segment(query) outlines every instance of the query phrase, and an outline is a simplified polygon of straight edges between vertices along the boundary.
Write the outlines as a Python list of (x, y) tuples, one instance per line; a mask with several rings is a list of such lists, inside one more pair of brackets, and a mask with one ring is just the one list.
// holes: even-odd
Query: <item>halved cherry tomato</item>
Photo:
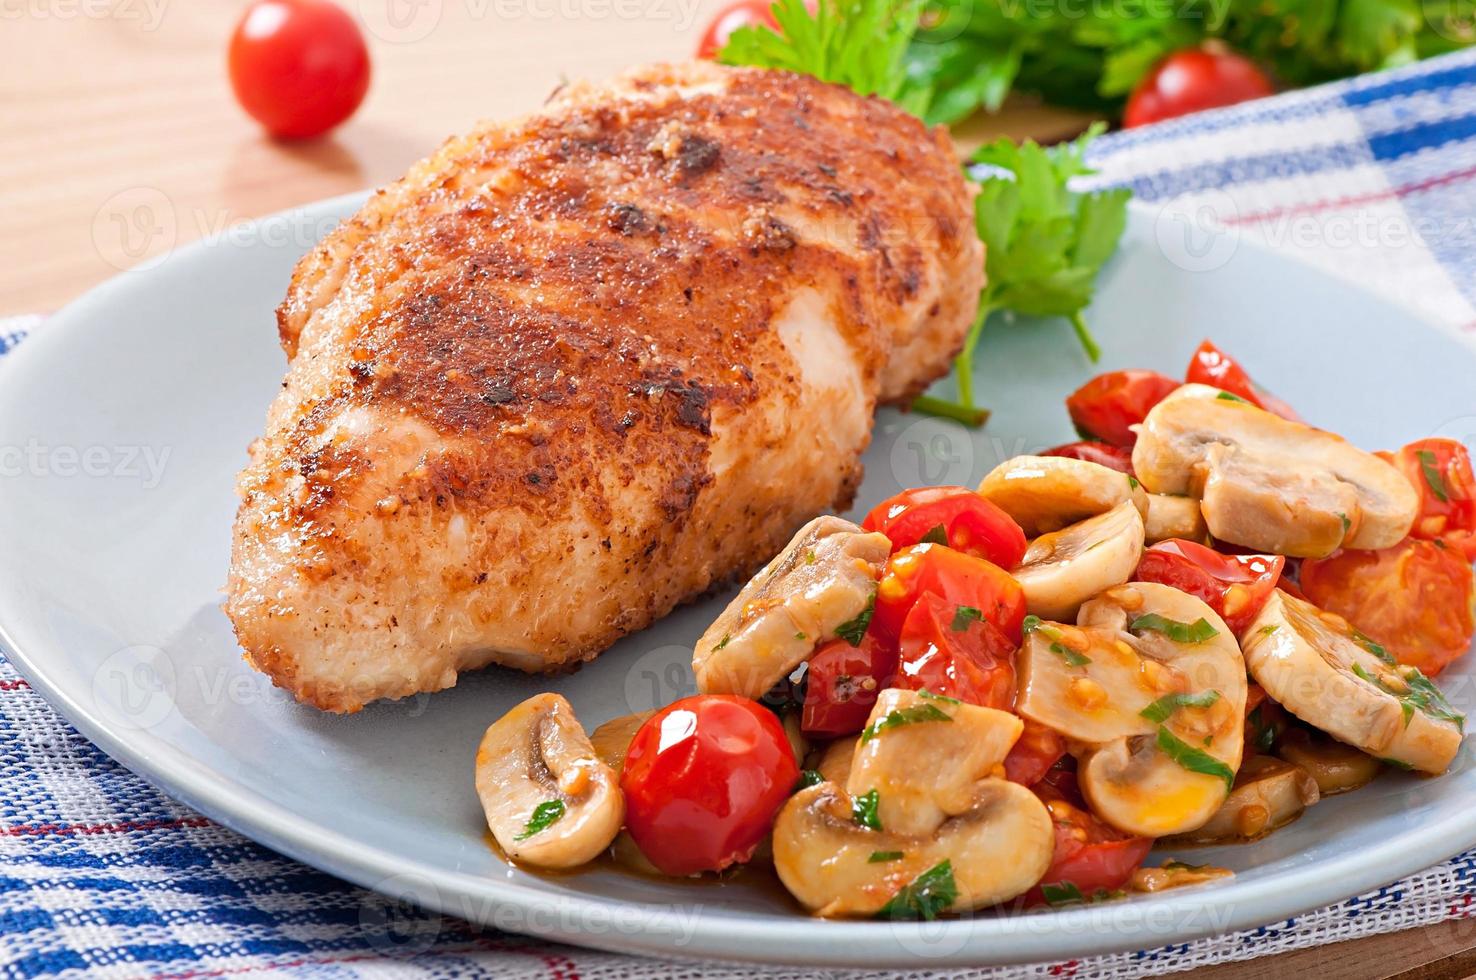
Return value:
[(1281, 577), (1286, 559), (1279, 555), (1226, 555), (1194, 542), (1181, 539), (1170, 539), (1153, 545), (1144, 552), (1134, 577), (1138, 581), (1161, 583), (1202, 599), (1218, 613), (1237, 636), (1255, 619)]
[(863, 730), (880, 691), (892, 685), (897, 666), (897, 651), (895, 647), (880, 642), (874, 634), (866, 633), (859, 647), (839, 638), (821, 646), (809, 660), (801, 725), (802, 731), (808, 735), (834, 738)]
[(1469, 561), (1476, 560), (1476, 483), (1469, 454), (1462, 444), (1451, 439), (1431, 438), (1412, 442), (1393, 454), (1380, 454), (1399, 468), (1420, 494), (1420, 510), (1410, 534), (1425, 539), (1439, 539), (1461, 551)]
[(902, 689), (925, 690), (973, 704), (1010, 711), (1015, 697), (1015, 675), (1013, 657), (1016, 648), (997, 627), (982, 618), (973, 607), (961, 606), (939, 595), (925, 594), (918, 599), (905, 619), (900, 636), (900, 655), (895, 685)]
[(1288, 404), (1257, 385), (1241, 365), (1207, 338), (1196, 351), (1186, 372), (1186, 382), (1205, 384), (1229, 392), (1281, 417), (1300, 422), (1300, 417)]
[(1050, 811), (1055, 831), (1055, 848), (1051, 864), (1038, 885), (1025, 894), (1023, 901), (1026, 906), (1046, 903), (1060, 891), (1090, 899), (1100, 891), (1112, 891), (1121, 887), (1142, 863), (1152, 846), (1152, 839), (1125, 835), (1098, 820), (1089, 812), (1068, 800), (1052, 783), (1042, 782), (1033, 787)]
[(1042, 451), (1039, 455), (1062, 457), (1082, 460), (1095, 463), (1127, 474), (1132, 475), (1131, 452), (1126, 449), (1095, 441), (1077, 441)]
[(779, 718), (752, 699), (727, 695), (699, 695), (678, 700), (647, 719), (630, 742), (620, 783), (627, 803), (626, 826), (642, 852), (662, 873), (677, 876), (715, 870), (748, 860), (771, 827), (777, 811), (791, 793), (800, 773)]
[(1170, 393), (1180, 387), (1181, 383), (1157, 372), (1142, 370), (1123, 370), (1098, 375), (1067, 397), (1066, 404), (1072, 420), (1083, 439), (1100, 441), (1130, 450), (1135, 444), (1137, 435), (1128, 426), (1141, 423), (1151, 409)]
[(258, 0), (247, 7), (232, 36), (228, 56), (230, 80), (237, 100), (275, 138), (294, 139), (320, 135), (347, 119), (360, 104), (368, 88), (370, 72), (369, 54), (357, 23), (340, 5), (324, 0)]
[(1216, 45), (1177, 51), (1160, 62), (1135, 87), (1125, 108), (1123, 123), (1126, 128), (1144, 125), (1202, 110), (1230, 105), (1274, 94), (1275, 88), (1267, 76), (1250, 60), (1225, 48)]
[(1031, 787), (1043, 779), (1062, 761), (1067, 749), (1065, 739), (1053, 730), (1028, 719), (1023, 719), (1023, 729), (1021, 735), (1004, 760), (1007, 780)]
[(932, 593), (954, 605), (975, 608), (1013, 644), (1019, 645), (1025, 610), (1024, 592), (1014, 578), (996, 565), (941, 545), (926, 543), (902, 549), (889, 558), (878, 588), (874, 612), (870, 628), (885, 645), (896, 647), (907, 615), (921, 595)]
[(697, 59), (711, 59), (725, 46), (733, 33), (745, 26), (764, 26), (778, 32), (779, 27), (773, 15), (772, 8), (774, 0), (734, 0), (718, 10), (702, 34), (696, 52)]
[(1390, 548), (1377, 551), (1342, 551), (1327, 559), (1310, 559), (1302, 562), (1301, 585), (1311, 603), (1341, 616), (1388, 650), (1400, 663), (1412, 665), (1432, 677), (1468, 650), (1476, 624), (1473, 606), (1476, 594), (1471, 567), (1462, 553), (1440, 542), (1409, 538)]
[(869, 512), (862, 525), (865, 530), (882, 532), (891, 540), (893, 552), (928, 540), (986, 560), (1009, 570), (1019, 564), (1026, 549), (1026, 538), (1019, 525), (999, 507), (967, 487), (939, 486), (906, 490), (878, 505)]

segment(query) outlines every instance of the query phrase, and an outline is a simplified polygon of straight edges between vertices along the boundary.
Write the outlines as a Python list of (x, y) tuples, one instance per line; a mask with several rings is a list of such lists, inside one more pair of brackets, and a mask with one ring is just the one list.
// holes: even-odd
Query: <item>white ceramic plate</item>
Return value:
[[(543, 680), (490, 669), (441, 694), (375, 706), (346, 719), (291, 704), (243, 663), (218, 601), (227, 566), (234, 477), (284, 371), (272, 318), (294, 262), (333, 221), (358, 207), (359, 196), (318, 204), (174, 254), (153, 268), (120, 276), (67, 309), (16, 354), (0, 385), (0, 634), (18, 669), (73, 723), (111, 755), (210, 816), (271, 847), (350, 880), (460, 917), (591, 946), (661, 954), (865, 967), (1025, 962), (1153, 946), (1279, 919), (1387, 882), (1476, 844), (1471, 751), (1463, 750), (1449, 775), (1432, 781), (1391, 773), (1360, 792), (1322, 802), (1297, 824), (1254, 846), (1185, 855), (1237, 869), (1232, 882), (1073, 910), (919, 923), (833, 922), (805, 918), (779, 893), (747, 883), (660, 883), (607, 870), (545, 878), (509, 868), (488, 847), (471, 777), (474, 748), (484, 727), (517, 701), (546, 688), (568, 695), (587, 726), (690, 692), (690, 646), (728, 596), (682, 610), (571, 676)], [(1212, 336), (1315, 422), (1338, 430), (1365, 447), (1396, 447), (1419, 435), (1474, 433), (1476, 354), (1412, 316), (1315, 272), (1244, 246), (1209, 253), (1161, 248), (1151, 218), (1137, 213), (1089, 317), (1106, 351), (1099, 369), (1138, 366), (1179, 373), (1201, 337)], [(1001, 325), (987, 338), (979, 385), (996, 415), (983, 432), (888, 411), (879, 420), (858, 511), (908, 484), (975, 483), (1000, 459), (1071, 438), (1061, 397), (1092, 373), (1064, 323)], [(1442, 680), (1459, 706), (1468, 706), (1471, 662), (1458, 663)]]

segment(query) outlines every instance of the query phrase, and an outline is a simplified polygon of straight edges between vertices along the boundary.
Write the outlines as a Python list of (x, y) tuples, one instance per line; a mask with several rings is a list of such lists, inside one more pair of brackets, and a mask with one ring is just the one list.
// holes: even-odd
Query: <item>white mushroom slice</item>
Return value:
[(548, 692), (523, 701), (487, 729), (476, 754), (475, 785), (491, 832), (504, 852), (513, 860), (546, 868), (569, 868), (588, 862), (608, 848), (623, 824), (625, 807), (616, 772), (600, 758), (565, 698)]
[(1242, 635), (1244, 654), (1252, 676), (1274, 700), (1307, 723), (1375, 757), (1434, 774), (1444, 772), (1461, 746), (1464, 717), (1452, 708), (1436, 686), (1416, 668), (1397, 664), (1383, 648), (1357, 633), (1342, 618), (1275, 589), (1257, 618)]
[(592, 745), (599, 757), (617, 773), (623, 772), (623, 766), (629, 745), (636, 733), (644, 722), (655, 714), (654, 710), (619, 716), (600, 725), (589, 736)]
[(1180, 539), (1203, 543), (1208, 539), (1208, 530), (1198, 500), (1192, 497), (1163, 494), (1147, 494), (1148, 503), (1145, 521), (1145, 538), (1149, 544), (1171, 539)]
[(977, 491), (1012, 517), (1030, 537), (1055, 531), (1110, 510), (1123, 502), (1131, 502), (1142, 516), (1147, 513), (1147, 495), (1133, 477), (1100, 464), (1070, 458), (1021, 455), (1006, 461), (987, 474)]
[(783, 550), (749, 582), (697, 642), (692, 661), (700, 693), (735, 694), (758, 699), (808, 659), (818, 645), (833, 638), (863, 617), (874, 601), (878, 578), (891, 549), (889, 539), (884, 534), (863, 532), (856, 524), (826, 515), (807, 523)]
[(845, 786), (853, 799), (875, 791), (879, 821), (884, 830), (906, 836), (930, 834), (949, 818), (971, 807), (976, 785), (1000, 766), (1022, 731), (1022, 721), (1010, 713), (911, 690), (889, 689), (882, 691), (857, 744)]
[(1215, 538), (1262, 551), (1301, 557), (1324, 557), (1338, 548), (1377, 549), (1391, 546), (1407, 535), (1418, 510), (1418, 494), (1396, 467), (1355, 447), (1339, 436), (1282, 418), (1228, 394), (1204, 385), (1184, 385), (1153, 408), (1143, 422), (1133, 453), (1133, 469), (1149, 492), (1197, 496), (1209, 531)]
[(848, 782), (856, 747), (860, 736), (849, 736), (834, 740), (826, 745), (814, 766), (824, 780), (844, 787)]
[(1042, 618), (1063, 620), (1073, 617), (1081, 603), (1108, 588), (1128, 581), (1139, 563), (1144, 545), (1144, 527), (1140, 513), (1132, 502), (1124, 501), (1106, 512), (1058, 531), (1042, 535), (1031, 542), (1020, 565), (1012, 573), (1022, 587), (1029, 612)]
[(904, 915), (918, 910), (904, 890), (915, 883), (951, 881), (957, 896), (946, 908), (932, 907), (929, 912), (960, 911), (996, 904), (1028, 891), (1048, 869), (1054, 849), (1054, 833), (1047, 809), (1029, 789), (993, 777), (977, 784), (969, 807), (922, 838), (863, 828), (853, 820), (851, 797), (833, 783), (824, 782), (796, 793), (781, 809), (773, 833), (774, 865), (783, 884), (804, 906), (822, 916), (867, 916), (882, 912)]
[(1274, 754), (1306, 771), (1316, 783), (1321, 797), (1333, 796), (1356, 789), (1372, 781), (1382, 769), (1382, 764), (1372, 756), (1319, 732), (1299, 727), (1292, 727), (1277, 740)]
[(1245, 669), (1238, 647), (1222, 620), (1202, 600), (1157, 583), (1135, 583), (1115, 588), (1081, 607), (1077, 627), (1029, 621), (1019, 658), (1018, 713), (1069, 738), (1079, 762), (1077, 779), (1096, 816), (1124, 832), (1153, 837), (1192, 830), (1207, 821), (1223, 803), (1242, 755), (1246, 688)]
[(1292, 822), (1320, 798), (1316, 780), (1298, 766), (1270, 756), (1256, 755), (1247, 759), (1237, 774), (1235, 784), (1225, 802), (1212, 818), (1196, 830), (1170, 838), (1169, 843), (1198, 844), (1224, 844), (1248, 842), (1259, 839)]

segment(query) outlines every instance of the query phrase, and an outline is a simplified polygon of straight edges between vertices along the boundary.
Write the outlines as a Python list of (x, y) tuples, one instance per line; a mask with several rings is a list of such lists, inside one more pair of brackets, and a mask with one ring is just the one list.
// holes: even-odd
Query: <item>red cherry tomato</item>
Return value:
[(940, 545), (928, 543), (905, 548), (890, 557), (880, 583), (870, 628), (885, 645), (896, 647), (907, 615), (921, 595), (932, 593), (954, 605), (975, 608), (1013, 644), (1019, 645), (1025, 610), (1024, 593), (1017, 581), (1004, 570), (989, 562)]
[(867, 633), (858, 647), (843, 639), (834, 640), (820, 647), (809, 661), (801, 725), (804, 734), (829, 738), (852, 734), (863, 730), (880, 691), (891, 685), (897, 665), (896, 647), (880, 643), (873, 634)]
[(1274, 414), (1293, 421), (1300, 421), (1300, 416), (1286, 403), (1257, 385), (1241, 365), (1209, 340), (1205, 340), (1196, 351), (1186, 373), (1186, 382), (1206, 384), (1234, 394)]
[(367, 90), (370, 74), (369, 54), (357, 23), (341, 7), (326, 0), (258, 0), (247, 8), (231, 38), (228, 60), (231, 82), (239, 104), (273, 136), (292, 140), (320, 135), (347, 119), (359, 105)]
[(1048, 449), (1040, 453), (1041, 456), (1055, 456), (1083, 460), (1107, 467), (1129, 475), (1133, 474), (1131, 454), (1128, 450), (1097, 441), (1079, 441)]
[(747, 860), (770, 829), (776, 813), (792, 791), (800, 773), (779, 718), (753, 700), (730, 695), (700, 695), (681, 699), (652, 716), (638, 730), (630, 743), (620, 783), (627, 802), (626, 826), (643, 854), (663, 873), (676, 876), (716, 870)]
[(1023, 719), (1023, 729), (1021, 735), (1004, 760), (1007, 780), (1031, 787), (1046, 778), (1063, 758), (1067, 750), (1065, 739), (1053, 730), (1028, 719)]
[(1032, 787), (1047, 805), (1055, 830), (1055, 848), (1051, 864), (1039, 884), (1024, 896), (1025, 905), (1045, 904), (1048, 900), (1048, 889), (1054, 898), (1057, 889), (1069, 892), (1069, 885), (1084, 899), (1090, 899), (1099, 891), (1113, 891), (1125, 884), (1147, 855), (1153, 844), (1152, 838), (1128, 836), (1099, 821), (1089, 812), (1067, 799), (1054, 783), (1044, 781)]
[(1464, 555), (1441, 542), (1409, 538), (1390, 548), (1377, 551), (1344, 551), (1326, 559), (1307, 559), (1301, 566), (1301, 587), (1312, 604), (1341, 616), (1388, 650), (1400, 663), (1412, 665), (1431, 677), (1468, 650), (1476, 624), (1473, 608), (1476, 592), (1471, 567)]
[(1124, 128), (1144, 125), (1207, 109), (1226, 106), (1274, 94), (1275, 88), (1269, 79), (1253, 62), (1233, 52), (1217, 48), (1194, 48), (1177, 52), (1164, 59), (1139, 82), (1128, 100), (1123, 118)]
[(1026, 551), (1026, 538), (1018, 524), (996, 505), (966, 487), (941, 486), (906, 490), (874, 507), (861, 524), (865, 530), (882, 532), (891, 540), (894, 551), (929, 540), (986, 560), (1007, 569), (1017, 567)]
[(1122, 370), (1099, 375), (1071, 394), (1066, 401), (1067, 409), (1078, 431), (1084, 439), (1100, 441), (1130, 450), (1136, 442), (1136, 435), (1128, 426), (1141, 423), (1151, 409), (1170, 393), (1180, 387), (1180, 382), (1156, 372), (1143, 370)]
[(701, 36), (695, 56), (700, 59), (712, 59), (724, 47), (733, 33), (744, 26), (764, 26), (778, 32), (779, 27), (772, 13), (773, 0), (735, 0), (720, 9), (714, 16)]
[(1013, 707), (1015, 692), (1013, 657), (1016, 648), (997, 627), (975, 615), (972, 607), (962, 607), (936, 594), (921, 595), (905, 619), (900, 636), (900, 659), (894, 686), (907, 690), (925, 690), (973, 704), (1009, 711)]
[(1192, 541), (1180, 539), (1170, 539), (1155, 544), (1144, 552), (1134, 577), (1139, 581), (1165, 584), (1202, 599), (1218, 613), (1237, 636), (1255, 619), (1281, 577), (1287, 559), (1279, 555), (1225, 555)]
[(1468, 561), (1476, 560), (1476, 483), (1469, 454), (1463, 445), (1451, 439), (1431, 438), (1410, 443), (1394, 454), (1380, 454), (1400, 469), (1420, 494), (1420, 509), (1410, 534), (1416, 538), (1441, 540), (1462, 552)]

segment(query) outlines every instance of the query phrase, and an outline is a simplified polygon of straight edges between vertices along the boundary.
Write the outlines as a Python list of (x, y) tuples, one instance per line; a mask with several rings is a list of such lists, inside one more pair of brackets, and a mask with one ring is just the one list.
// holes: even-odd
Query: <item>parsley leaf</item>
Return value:
[(819, 771), (812, 769), (802, 770), (791, 792), (792, 794), (818, 784), (824, 780), (823, 776)]
[(949, 542), (946, 528), (941, 523), (933, 527), (920, 539), (919, 543), (930, 543), (948, 546)]
[(1078, 667), (1092, 663), (1091, 658), (1066, 646), (1062, 635), (1056, 627), (1045, 624), (1037, 615), (1027, 615), (1022, 622), (1022, 633), (1027, 635), (1038, 631), (1050, 641), (1048, 648), (1069, 666)]
[(868, 863), (887, 863), (903, 859), (905, 855), (903, 851), (876, 851), (871, 854), (868, 859)]
[(1128, 627), (1130, 631), (1149, 630), (1161, 633), (1176, 643), (1187, 644), (1195, 644), (1202, 643), (1218, 635), (1219, 631), (1202, 617), (1191, 624), (1172, 620), (1155, 613), (1148, 613), (1133, 620)]
[(1432, 492), (1440, 502), (1448, 502), (1449, 498), (1442, 475), (1439, 469), (1437, 459), (1434, 453), (1428, 450), (1419, 450), (1416, 454), (1425, 480)]
[(1221, 391), (1216, 395), (1216, 399), (1249, 404), (1248, 400), (1242, 397), (1227, 391)]
[(983, 616), (982, 610), (976, 607), (961, 605), (956, 607), (956, 611), (951, 623), (951, 630), (955, 632), (965, 632), (973, 622), (980, 620)]
[(852, 799), (852, 819), (858, 825), (877, 831), (882, 830), (878, 812), (879, 794), (875, 788)]
[(1207, 690), (1197, 694), (1177, 693), (1162, 696), (1140, 711), (1140, 716), (1154, 723), (1163, 723), (1178, 709), (1184, 707), (1207, 708), (1218, 702), (1221, 696), (1217, 690)]
[(1085, 902), (1085, 898), (1077, 885), (1069, 880), (1055, 883), (1042, 883), (1041, 888), (1042, 894), (1048, 904), (1052, 906), (1058, 906)]
[(1217, 777), (1223, 779), (1228, 789), (1234, 785), (1235, 772), (1227, 764), (1206, 752), (1183, 741), (1175, 735), (1166, 727), (1159, 727), (1156, 742), (1159, 748), (1172, 760), (1182, 767), (1189, 771)]
[(860, 739), (862, 745), (888, 730), (911, 724), (934, 722), (952, 722), (954, 718), (933, 704), (915, 704), (908, 707), (896, 709), (877, 721), (869, 725), (862, 731)]
[(870, 596), (864, 609), (852, 619), (840, 625), (835, 631), (836, 635), (854, 647), (860, 646), (872, 619), (874, 612), (877, 592), (873, 591)]
[(566, 811), (564, 800), (556, 799), (542, 802), (536, 807), (524, 827), (523, 831), (514, 837), (514, 841), (523, 841), (541, 832), (564, 816)]
[(914, 881), (904, 886), (877, 912), (877, 917), (894, 919), (917, 918), (932, 920), (952, 906), (958, 895), (950, 861), (946, 859), (919, 875)]

